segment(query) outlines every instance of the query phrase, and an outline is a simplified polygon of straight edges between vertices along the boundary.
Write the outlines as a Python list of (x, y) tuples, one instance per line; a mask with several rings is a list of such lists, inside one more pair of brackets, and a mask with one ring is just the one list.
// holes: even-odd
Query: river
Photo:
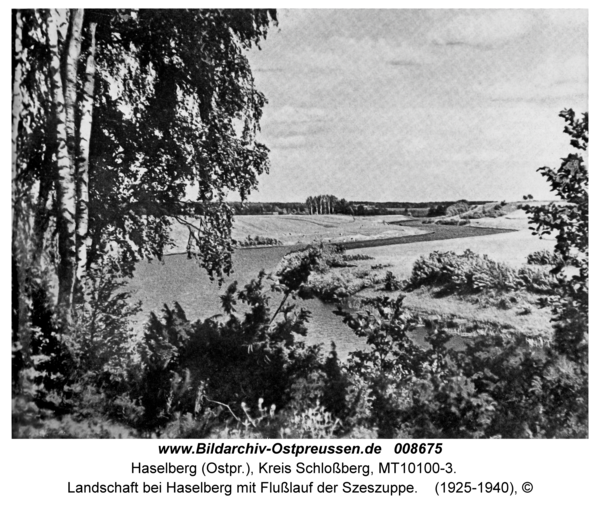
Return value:
[[(194, 320), (222, 313), (219, 296), (232, 281), (237, 280), (238, 286), (242, 286), (258, 275), (261, 269), (270, 272), (274, 271), (282, 257), (295, 247), (283, 247), (244, 249), (236, 250), (233, 256), (234, 273), (226, 280), (221, 288), (216, 281), (212, 283), (204, 270), (184, 254), (166, 256), (163, 262), (142, 262), (137, 266), (135, 275), (128, 287), (133, 296), (134, 301), (141, 300), (143, 310), (135, 324), (138, 329), (142, 328), (150, 312), (159, 312), (165, 304), (171, 305), (175, 300), (181, 305), (189, 319)], [(303, 301), (299, 299), (298, 304), (312, 312), (307, 338), (303, 338), (307, 344), (323, 343), (325, 352), (329, 350), (329, 343), (335, 342), (338, 353), (343, 358), (350, 352), (365, 347), (364, 342), (359, 338), (344, 324), (339, 316), (332, 314), (336, 307), (322, 302), (317, 299)]]
[[(239, 249), (233, 255), (233, 273), (220, 288), (217, 282), (211, 282), (204, 270), (184, 254), (167, 255), (163, 262), (142, 262), (137, 266), (135, 275), (127, 287), (133, 296), (133, 300), (141, 300), (143, 309), (136, 322), (137, 329), (141, 330), (151, 311), (157, 313), (167, 304), (171, 305), (175, 300), (181, 305), (190, 320), (205, 318), (222, 313), (219, 297), (229, 283), (237, 280), (240, 287), (249, 282), (263, 269), (267, 272), (273, 272), (284, 255), (299, 246), (283, 246), (279, 247)], [(344, 358), (352, 351), (366, 348), (366, 344), (344, 324), (339, 316), (333, 314), (336, 306), (313, 299), (305, 301), (299, 300), (297, 304), (311, 311), (311, 319), (308, 325), (308, 336), (304, 339), (307, 344), (323, 344), (325, 352), (329, 350), (330, 343), (334, 342), (340, 357)], [(424, 225), (421, 219), (403, 223), (403, 225), (416, 226), (426, 230), (428, 234), (348, 244), (347, 248), (382, 246), (393, 248), (392, 244), (398, 245), (428, 241), (434, 244), (447, 240), (480, 236), (511, 233), (510, 229), (500, 229), (435, 225)], [(423, 342), (424, 333), (421, 329), (412, 336), (419, 342)], [(500, 242), (507, 241), (505, 234)], [(523, 239), (519, 237), (519, 244), (523, 244)], [(534, 249), (539, 247), (536, 240)]]

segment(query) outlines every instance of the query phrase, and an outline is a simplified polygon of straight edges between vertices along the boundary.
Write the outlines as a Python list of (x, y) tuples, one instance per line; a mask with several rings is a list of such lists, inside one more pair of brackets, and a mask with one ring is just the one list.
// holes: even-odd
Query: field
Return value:
[[(524, 264), (529, 253), (543, 249), (552, 249), (554, 245), (554, 239), (549, 237), (542, 239), (532, 235), (528, 227), (526, 216), (523, 211), (517, 211), (499, 218), (483, 218), (472, 222), (471, 227), (483, 227), (491, 229), (503, 229), (499, 233), (484, 235), (468, 235), (470, 227), (441, 226), (449, 234), (455, 234), (454, 237), (441, 236), (439, 240), (433, 240), (396, 245), (367, 247), (361, 249), (361, 253), (375, 257), (378, 262), (393, 264), (391, 270), (400, 277), (405, 277), (409, 275), (415, 260), (434, 251), (463, 251), (468, 248), (477, 253), (490, 255), (493, 259), (515, 266)], [(426, 229), (426, 224), (421, 228)]]
[[(416, 227), (406, 227), (389, 224), (393, 221), (397, 222), (403, 220), (403, 216), (395, 215), (386, 215), (363, 217), (354, 217), (346, 215), (299, 215), (249, 216), (240, 215), (235, 217), (234, 227), (232, 236), (234, 240), (241, 241), (249, 237), (261, 236), (277, 240), (284, 245), (289, 245), (319, 243), (348, 243), (369, 240), (395, 238), (425, 233)], [(188, 232), (186, 226), (176, 223), (173, 228), (173, 238), (175, 245), (169, 253), (176, 253), (185, 251), (188, 238)]]

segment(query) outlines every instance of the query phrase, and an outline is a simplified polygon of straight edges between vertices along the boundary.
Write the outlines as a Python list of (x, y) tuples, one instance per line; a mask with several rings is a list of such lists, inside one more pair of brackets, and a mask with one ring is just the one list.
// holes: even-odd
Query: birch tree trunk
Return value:
[(77, 207), (77, 280), (83, 280), (87, 267), (87, 252), (89, 244), (89, 162), (90, 144), (93, 110), (96, 66), (95, 60), (96, 44), (95, 34), (97, 23), (91, 23), (88, 29), (88, 35), (90, 42), (89, 52), (86, 64), (86, 71), (79, 131), (79, 155), (77, 161), (77, 196), (78, 200)]
[(76, 157), (77, 136), (75, 122), (77, 98), (77, 82), (78, 64), (81, 51), (83, 16), (83, 9), (71, 9), (69, 19), (69, 34), (68, 47), (63, 56), (63, 62), (61, 62), (63, 81), (65, 104), (65, 123), (67, 135), (67, 146), (72, 166), (75, 167)]
[(25, 253), (21, 227), (22, 213), (18, 187), (19, 165), (19, 131), (23, 101), (22, 90), (23, 68), (23, 56), (22, 38), (23, 22), (21, 12), (16, 12), (14, 21), (15, 25), (14, 36), (14, 55), (12, 103), (12, 206), (13, 213), (12, 220), (12, 291), (13, 305), (12, 312), (13, 329), (22, 345), (22, 353), (24, 362), (28, 365), (30, 353), (30, 333), (28, 329), (29, 314), (28, 305), (24, 299), (24, 291), (26, 284), (26, 273), (23, 264), (23, 260)]
[[(48, 34), (51, 57), (50, 73), (56, 133), (56, 176), (55, 181), (58, 209), (57, 223), (59, 256), (58, 277), (59, 282), (58, 299), (59, 310), (63, 319), (67, 323), (71, 321), (71, 312), (76, 262), (76, 195), (74, 167), (68, 149), (67, 114), (67, 108), (65, 104), (65, 91), (63, 87), (61, 57), (59, 46), (60, 35), (68, 21), (68, 16), (65, 11), (53, 10), (48, 18)], [(69, 42), (68, 54), (65, 59), (68, 68), (72, 73), (74, 63), (69, 61), (70, 57), (74, 56), (75, 52), (70, 50), (71, 42)]]
[(14, 51), (15, 65), (13, 79), (12, 110), (12, 167), (13, 189), (16, 189), (16, 180), (18, 173), (18, 150), (19, 126), (22, 107), (21, 80), (22, 81), (22, 56), (23, 51), (22, 44), (22, 17), (20, 12), (17, 12), (15, 22), (16, 26), (15, 33)]

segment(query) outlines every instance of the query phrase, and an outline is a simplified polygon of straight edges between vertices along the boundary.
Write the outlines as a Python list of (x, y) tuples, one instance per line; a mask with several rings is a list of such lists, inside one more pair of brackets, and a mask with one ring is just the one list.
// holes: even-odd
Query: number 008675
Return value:
[(431, 454), (433, 453), (438, 454), (442, 454), (442, 443), (418, 443), (397, 443), (394, 447), (394, 452), (397, 454)]

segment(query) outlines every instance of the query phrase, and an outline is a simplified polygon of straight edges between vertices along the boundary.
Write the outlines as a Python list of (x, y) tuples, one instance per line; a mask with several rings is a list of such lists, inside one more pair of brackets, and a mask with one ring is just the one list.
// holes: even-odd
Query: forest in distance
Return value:
[[(268, 9), (16, 9), (12, 11), (12, 334), (12, 436), (21, 438), (587, 438), (589, 410), (588, 331), (589, 242), (588, 112), (557, 109), (570, 150), (537, 170), (553, 199), (537, 200), (530, 194), (504, 200), (351, 201), (328, 194), (306, 196), (305, 202), (247, 201), (271, 175), (273, 150), (260, 134), (269, 97), (259, 91), (248, 52), (261, 46), (279, 24), (279, 12)], [(318, 331), (332, 320), (345, 328), (332, 339)]]
[[(456, 201), (424, 202), (387, 202), (351, 201), (331, 195), (308, 197), (305, 202), (231, 202), (235, 215), (290, 214), (334, 214), (371, 215), (406, 214), (417, 209), (420, 215), (424, 213), (430, 216), (442, 215), (449, 206), (453, 205)], [(481, 205), (490, 203), (490, 201), (468, 201), (460, 199), (470, 205)]]

